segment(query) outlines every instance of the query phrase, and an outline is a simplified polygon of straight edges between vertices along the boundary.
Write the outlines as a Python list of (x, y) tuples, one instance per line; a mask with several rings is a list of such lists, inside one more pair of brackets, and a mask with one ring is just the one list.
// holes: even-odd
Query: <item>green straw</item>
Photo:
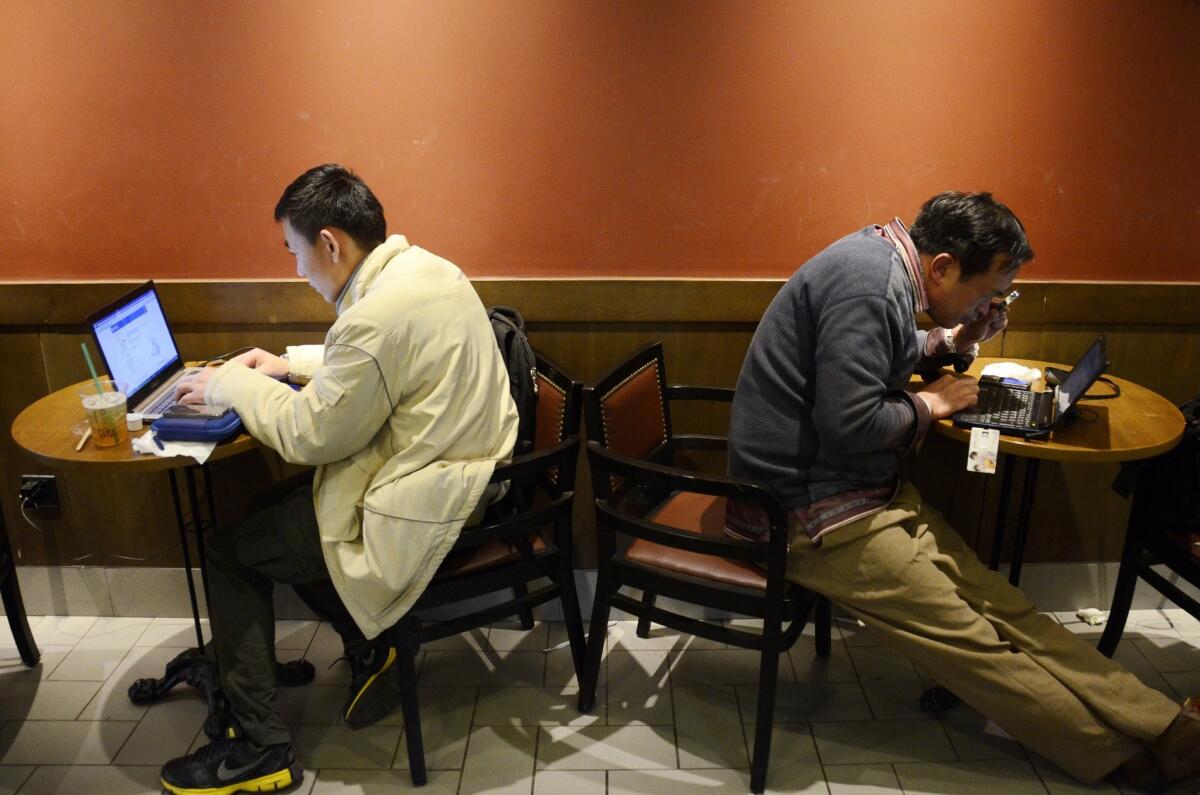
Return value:
[(89, 352), (88, 347), (84, 341), (81, 347), (96, 390), (99, 395), (103, 395), (104, 393), (95, 368)]

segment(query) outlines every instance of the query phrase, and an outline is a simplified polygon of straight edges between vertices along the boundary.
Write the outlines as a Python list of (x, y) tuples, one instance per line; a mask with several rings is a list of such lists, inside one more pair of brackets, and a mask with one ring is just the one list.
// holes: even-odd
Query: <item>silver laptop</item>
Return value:
[[(88, 321), (105, 367), (113, 381), (125, 387), (130, 412), (139, 413), (149, 420), (157, 419), (175, 404), (174, 391), (176, 383), (182, 376), (198, 372), (199, 368), (185, 368), (152, 281), (149, 281), (89, 316)], [(215, 416), (224, 412), (204, 406), (188, 406), (196, 413)]]
[(1044, 436), (1067, 416), (1078, 401), (1104, 372), (1110, 364), (1107, 354), (1105, 337), (1101, 335), (1059, 384), (1044, 392), (1032, 392), (1026, 387), (1016, 387), (998, 383), (988, 383), (981, 379), (978, 404), (970, 408), (953, 415), (954, 424), (961, 427), (995, 428), (1003, 434), (1025, 437)]

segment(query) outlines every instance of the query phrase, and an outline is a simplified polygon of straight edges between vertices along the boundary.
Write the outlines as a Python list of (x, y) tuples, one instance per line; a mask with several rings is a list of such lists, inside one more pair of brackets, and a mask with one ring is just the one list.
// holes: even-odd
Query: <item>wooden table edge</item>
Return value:
[[(198, 464), (195, 459), (187, 456), (162, 457), (135, 453), (131, 447), (132, 439), (148, 431), (130, 433), (130, 441), (112, 448), (100, 448), (90, 439), (82, 450), (75, 452), (73, 441), (79, 439), (69, 432), (70, 426), (84, 418), (81, 406), (77, 415), (67, 409), (89, 382), (84, 381), (49, 393), (23, 409), (13, 421), (10, 431), (11, 438), (21, 452), (39, 463), (55, 469), (84, 469), (107, 466), (118, 466), (127, 471), (152, 471), (176, 469)], [(218, 443), (205, 463), (221, 460), (256, 448), (260, 445), (254, 438), (243, 432), (231, 439)], [(36, 435), (39, 430), (50, 431), (56, 444), (44, 447), (37, 444), (28, 437)], [(51, 422), (39, 419), (36, 425), (30, 426), (40, 412), (60, 412), (64, 415)]]

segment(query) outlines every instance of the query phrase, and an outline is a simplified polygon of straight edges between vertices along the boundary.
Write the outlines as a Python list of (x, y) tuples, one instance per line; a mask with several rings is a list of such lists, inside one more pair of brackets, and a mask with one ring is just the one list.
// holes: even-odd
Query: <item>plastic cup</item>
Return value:
[(108, 447), (119, 445), (128, 441), (129, 433), (126, 423), (126, 396), (119, 385), (108, 379), (99, 379), (102, 393), (97, 393), (93, 383), (89, 381), (87, 387), (79, 392), (88, 423), (92, 432), (92, 437), (97, 446)]

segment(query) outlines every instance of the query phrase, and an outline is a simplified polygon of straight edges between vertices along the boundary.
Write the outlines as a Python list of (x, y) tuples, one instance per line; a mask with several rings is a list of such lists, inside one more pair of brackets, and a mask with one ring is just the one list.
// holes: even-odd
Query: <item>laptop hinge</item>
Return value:
[(1057, 419), (1057, 397), (1058, 387), (1056, 386), (1051, 389), (1041, 393), (1042, 406), (1039, 412), (1039, 426), (1047, 429), (1053, 426)]

